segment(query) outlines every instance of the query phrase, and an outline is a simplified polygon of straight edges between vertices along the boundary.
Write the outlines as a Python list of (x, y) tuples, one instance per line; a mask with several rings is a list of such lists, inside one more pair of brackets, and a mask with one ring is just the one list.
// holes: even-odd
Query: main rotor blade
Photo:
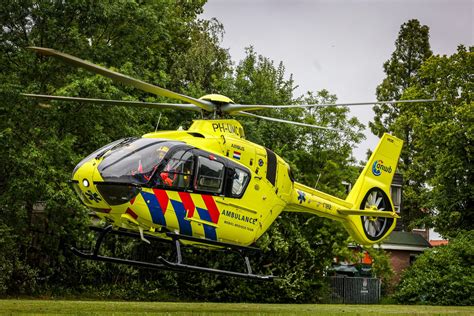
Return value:
[(313, 128), (320, 129), (328, 130), (338, 132), (342, 132), (344, 131), (338, 129), (314, 125), (298, 122), (269, 117), (257, 115), (252, 113), (240, 111), (235, 114), (240, 114), (253, 117), (259, 118), (265, 120), (277, 122), (284, 123), (301, 126)]
[(233, 104), (229, 104), (222, 106), (221, 110), (224, 112), (228, 112), (249, 111), (267, 109), (274, 109), (297, 108), (314, 108), (318, 107), (341, 106), (354, 106), (367, 105), (382, 104), (405, 103), (430, 102), (439, 102), (438, 100), (426, 99), (420, 99), (418, 100), (410, 100), (388, 101), (362, 102), (354, 103), (338, 103), (328, 104), (330, 103), (322, 104), (314, 104), (292, 105), (251, 105)]
[(160, 109), (172, 109), (189, 110), (200, 111), (202, 109), (192, 104), (178, 104), (164, 103), (146, 102), (136, 101), (114, 100), (103, 99), (87, 98), (72, 97), (62, 96), (44, 95), (34, 94), (20, 94), (23, 96), (31, 98), (46, 100), (54, 100), (70, 102), (83, 102), (103, 105), (118, 106), (134, 106), (147, 108)]
[(55, 57), (60, 59), (69, 64), (83, 68), (95, 73), (97, 73), (110, 78), (118, 82), (129, 85), (141, 90), (161, 96), (184, 101), (195, 105), (206, 111), (212, 111), (215, 109), (215, 105), (209, 101), (197, 99), (162, 88), (145, 82), (105, 68), (83, 60), (68, 54), (63, 53), (52, 49), (39, 47), (29, 47), (27, 48), (33, 50), (42, 55)]

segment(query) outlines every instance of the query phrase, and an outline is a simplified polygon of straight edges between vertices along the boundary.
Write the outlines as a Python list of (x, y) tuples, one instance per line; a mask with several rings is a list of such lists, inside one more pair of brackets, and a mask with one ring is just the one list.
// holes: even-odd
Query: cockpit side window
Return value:
[(249, 173), (241, 169), (236, 168), (233, 175), (232, 180), (231, 193), (231, 197), (241, 197), (248, 183), (250, 178)]
[(194, 157), (190, 148), (186, 150), (180, 150), (173, 154), (163, 167), (155, 177), (155, 183), (157, 186), (161, 186), (166, 189), (170, 188), (177, 189), (182, 189), (187, 190), (191, 189), (192, 179), (194, 168)]
[(197, 175), (194, 186), (195, 190), (204, 192), (208, 192), (214, 194), (218, 194), (222, 192), (224, 173), (225, 169), (224, 164), (218, 161), (207, 158), (208, 157), (198, 156), (198, 164)]

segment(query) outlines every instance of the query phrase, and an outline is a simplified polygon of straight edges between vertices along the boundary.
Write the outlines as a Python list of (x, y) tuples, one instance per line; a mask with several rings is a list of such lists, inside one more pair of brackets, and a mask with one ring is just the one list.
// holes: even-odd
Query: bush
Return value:
[(0, 253), (2, 254), (0, 257), (0, 295), (5, 295), (12, 292), (16, 294), (33, 294), (36, 286), (37, 271), (21, 260), (17, 247), (18, 243), (17, 236), (14, 234), (12, 229), (3, 224), (0, 219)]
[(405, 272), (394, 296), (398, 303), (409, 304), (450, 305), (473, 305), (474, 301), (472, 294), (474, 291), (474, 232), (471, 231), (460, 234), (447, 245), (430, 249), (426, 251), (418, 257), (414, 264)]

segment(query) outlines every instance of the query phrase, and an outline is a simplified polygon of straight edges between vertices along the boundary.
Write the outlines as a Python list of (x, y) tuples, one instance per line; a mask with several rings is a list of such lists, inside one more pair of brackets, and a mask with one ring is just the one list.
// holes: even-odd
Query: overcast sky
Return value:
[[(279, 0), (209, 0), (204, 7), (203, 19), (215, 17), (224, 25), (225, 33), (222, 47), (229, 48), (232, 59), (237, 62), (244, 57), (244, 48), (252, 44), (257, 52), (277, 62), (283, 61), (288, 75), (293, 74), (295, 83), (299, 85), (298, 94), (325, 89), (338, 96), (338, 102), (359, 102), (375, 100), (375, 89), (384, 77), (382, 65), (389, 58), (395, 47), (394, 43), (402, 24), (410, 19), (415, 18), (430, 28), (430, 44), (434, 53), (451, 55), (461, 43), (467, 46), (473, 45), (474, 0), (419, 0), (363, 1)], [(365, 153), (368, 148), (374, 148), (378, 139), (366, 130), (367, 140), (354, 152), (357, 159), (365, 159)], [(365, 124), (374, 117), (370, 106), (352, 110), (352, 114), (356, 116)]]

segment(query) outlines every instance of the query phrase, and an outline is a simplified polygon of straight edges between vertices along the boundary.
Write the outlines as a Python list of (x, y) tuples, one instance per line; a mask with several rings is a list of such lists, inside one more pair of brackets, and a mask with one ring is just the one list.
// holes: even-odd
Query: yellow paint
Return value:
[(234, 101), (226, 96), (218, 94), (210, 94), (199, 97), (201, 98), (199, 99), (211, 101), (213, 102), (229, 104), (229, 103), (233, 104), (234, 102)]
[(137, 226), (139, 226), (139, 225), (138, 221), (133, 218), (130, 214), (126, 213), (121, 215), (121, 219), (129, 222)]
[[(128, 203), (128, 207), (139, 216), (138, 217), (139, 222), (144, 224), (145, 225), (151, 226), (152, 224), (152, 218), (147, 205), (150, 202), (145, 200), (141, 194), (138, 194), (135, 199), (134, 204)], [(143, 191), (149, 193), (153, 194), (152, 190), (147, 188), (143, 188)], [(125, 209), (124, 212), (126, 211)]]
[[(217, 228), (220, 226), (218, 225), (213, 223), (205, 220), (200, 219), (196, 217), (196, 212), (193, 217), (185, 217), (185, 220), (195, 223), (198, 223), (202, 225), (206, 225)], [(204, 236), (204, 233), (199, 234), (199, 232), (195, 232), (196, 235), (200, 235)], [(194, 230), (193, 231), (194, 233)]]
[(354, 209), (355, 210), (347, 209), (339, 209), (338, 212), (344, 215), (352, 215), (378, 217), (401, 218), (400, 217), (395, 211), (390, 212), (373, 210), (370, 209), (366, 210)]
[[(390, 212), (381, 213), (374, 209), (359, 211), (363, 198), (371, 188), (376, 187), (385, 192), (390, 200), (390, 185), (396, 168), (402, 145), (402, 141), (390, 135), (384, 135), (365, 168), (347, 198), (341, 199), (292, 181), (289, 176), (289, 165), (281, 158), (276, 155), (276, 178), (274, 187), (267, 178), (268, 158), (265, 148), (246, 140), (241, 124), (235, 120), (196, 120), (187, 131), (166, 131), (147, 134), (142, 137), (178, 140), (200, 149), (233, 161), (251, 172), (251, 177), (244, 195), (240, 198), (212, 196), (219, 213), (219, 223), (211, 223), (200, 216), (197, 208), (207, 209), (201, 194), (189, 193), (196, 208), (193, 215), (189, 216), (189, 209), (183, 219), (191, 225), (193, 236), (205, 239), (205, 227), (216, 230), (217, 240), (244, 245), (249, 245), (256, 241), (273, 223), (282, 211), (297, 212), (305, 212), (332, 219), (341, 222), (355, 240), (362, 244), (372, 244), (385, 238), (395, 227), (396, 216)], [(138, 215), (137, 222), (149, 234), (164, 237), (161, 226), (153, 223), (147, 201), (139, 193), (133, 204), (127, 203), (116, 206), (109, 206), (103, 200), (99, 202), (86, 201), (87, 206), (99, 208), (112, 208), (110, 214), (99, 214), (114, 221), (117, 227), (127, 226), (125, 222), (130, 220), (125, 213), (128, 207)], [(96, 170), (101, 161), (93, 158), (80, 167), (72, 178), (77, 181), (82, 192), (81, 200), (86, 192), (98, 193), (92, 181), (101, 182), (100, 174)], [(375, 240), (367, 238), (360, 218), (369, 214), (375, 216), (393, 217), (393, 222), (385, 233)], [(164, 215), (167, 231), (179, 232), (180, 228), (177, 214), (170, 200), (182, 202), (178, 192), (167, 190), (169, 201)], [(87, 178), (91, 184), (89, 188), (84, 187), (81, 182)], [(152, 188), (142, 188), (143, 192), (153, 194)]]
[(221, 138), (225, 142), (225, 137), (236, 138), (245, 138), (245, 136), (243, 128), (239, 122), (235, 120), (224, 120), (195, 120), (191, 126), (188, 130), (188, 132), (192, 132), (199, 133), (206, 136), (206, 138), (212, 137)]
[[(390, 187), (397, 165), (399, 156), (403, 145), (402, 141), (388, 134), (384, 134), (377, 147), (360, 175), (353, 188), (346, 199), (342, 200), (319, 191), (296, 183), (292, 201), (288, 205), (290, 210), (295, 211), (312, 213), (319, 216), (326, 217), (341, 222), (355, 240), (360, 243), (366, 245), (378, 242), (390, 234), (396, 226), (396, 220), (392, 212), (386, 212), (388, 216), (383, 216), (394, 218), (392, 223), (385, 233), (376, 240), (369, 239), (364, 231), (361, 216), (366, 216), (369, 210), (364, 210), (357, 214), (355, 210), (363, 208), (361, 204), (366, 194), (370, 189), (375, 187), (380, 189), (385, 192), (391, 205), (391, 209), (394, 210), (393, 204), (390, 197)], [(378, 176), (373, 173), (372, 166), (378, 161), (382, 161), (392, 172), (381, 171)], [(305, 201), (302, 202), (298, 191), (305, 193)], [(353, 210), (350, 212), (343, 212), (347, 209)], [(371, 214), (375, 217), (375, 212)]]

